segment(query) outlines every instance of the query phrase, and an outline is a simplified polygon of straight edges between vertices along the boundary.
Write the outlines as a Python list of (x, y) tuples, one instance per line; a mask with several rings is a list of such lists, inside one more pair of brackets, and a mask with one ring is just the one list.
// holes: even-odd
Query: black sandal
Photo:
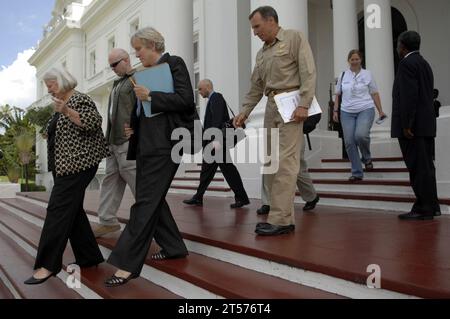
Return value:
[(164, 260), (169, 259), (169, 258), (164, 251), (163, 252), (162, 250), (157, 253), (151, 255), (151, 259), (154, 260), (159, 260), (157, 261)]
[(124, 278), (114, 275), (111, 277), (105, 280), (104, 285), (105, 283), (105, 286), (110, 288), (113, 287), (117, 287), (123, 285), (127, 283), (131, 280), (136, 278), (139, 276), (131, 274), (128, 278)]
[(188, 255), (182, 255), (170, 256), (169, 257), (165, 251), (162, 250), (158, 252), (151, 255), (151, 259), (157, 261), (169, 260), (172, 259), (184, 258)]

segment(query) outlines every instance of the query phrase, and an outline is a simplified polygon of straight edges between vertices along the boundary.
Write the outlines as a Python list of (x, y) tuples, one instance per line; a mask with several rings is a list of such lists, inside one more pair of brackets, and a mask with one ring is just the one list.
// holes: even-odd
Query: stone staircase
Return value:
[[(26, 198), (20, 195), (16, 198), (0, 200), (0, 255), (2, 260), (0, 264), (0, 297), (23, 299), (77, 299), (81, 298), (92, 299), (177, 299), (181, 298), (194, 299), (220, 299), (224, 298), (241, 299), (342, 299), (342, 296), (242, 267), (196, 252), (191, 247), (189, 258), (164, 262), (155, 262), (148, 257), (140, 278), (133, 280), (125, 286), (117, 288), (106, 288), (103, 284), (103, 280), (115, 272), (114, 268), (105, 263), (93, 268), (81, 270), (82, 289), (71, 289), (66, 284), (68, 273), (62, 270), (57, 279), (51, 279), (41, 286), (27, 286), (22, 283), (31, 274), (43, 223), (46, 213), (46, 205), (44, 201)], [(104, 257), (109, 255), (120, 234), (120, 232), (99, 240)], [(64, 255), (64, 270), (75, 259), (69, 246)], [(91, 211), (89, 217), (93, 225), (96, 219)], [(152, 246), (151, 251), (156, 251), (157, 247)], [(123, 223), (128, 222), (122, 218)]]
[[(323, 159), (320, 168), (310, 168), (309, 171), (316, 189), (321, 199), (320, 204), (328, 206), (360, 208), (370, 208), (382, 211), (399, 212), (409, 212), (415, 199), (413, 191), (410, 185), (408, 172), (402, 158), (374, 158), (374, 171), (365, 173), (365, 180), (358, 183), (351, 183), (347, 180), (351, 173), (350, 164), (347, 160), (335, 159)], [(187, 170), (184, 175), (176, 177), (169, 192), (193, 195), (199, 184), (200, 166), (194, 169)], [(233, 193), (219, 170), (205, 195), (224, 197), (234, 197)], [(440, 198), (442, 214), (450, 214), (450, 198)], [(303, 203), (298, 193), (295, 203)]]
[[(66, 269), (54, 278), (37, 287), (23, 285), (23, 281), (31, 274), (49, 197), (48, 193), (20, 193), (16, 198), (0, 199), (0, 298), (100, 299), (280, 299), (405, 298), (450, 298), (449, 254), (444, 243), (450, 239), (450, 219), (446, 217), (423, 223), (401, 223), (389, 213), (368, 209), (356, 209), (318, 206), (316, 214), (297, 214), (297, 229), (295, 234), (271, 238), (256, 237), (253, 231), (256, 223), (264, 220), (254, 213), (260, 202), (255, 202), (245, 209), (230, 211), (228, 206), (232, 199), (217, 197), (208, 197), (207, 207), (185, 207), (181, 202), (185, 195), (169, 195), (168, 200), (190, 253), (189, 258), (169, 261), (154, 261), (147, 258), (140, 278), (133, 280), (125, 286), (113, 289), (104, 287), (103, 280), (114, 272), (114, 268), (105, 263), (95, 268), (83, 269), (81, 273), (82, 288), (72, 289), (65, 285), (68, 277)], [(382, 269), (383, 278), (381, 289), (369, 289), (366, 284), (368, 275), (366, 267), (371, 264), (379, 264)], [(91, 223), (95, 224), (97, 220), (98, 193), (89, 192), (86, 197), (85, 206)], [(109, 255), (121, 233), (115, 233), (98, 241), (104, 257)], [(126, 224), (132, 199), (131, 194), (127, 194), (119, 214), (122, 227)], [(407, 246), (419, 231), (424, 239), (430, 246), (411, 247)], [(64, 267), (75, 260), (69, 246), (64, 255)], [(154, 244), (149, 253), (157, 251), (158, 247)]]

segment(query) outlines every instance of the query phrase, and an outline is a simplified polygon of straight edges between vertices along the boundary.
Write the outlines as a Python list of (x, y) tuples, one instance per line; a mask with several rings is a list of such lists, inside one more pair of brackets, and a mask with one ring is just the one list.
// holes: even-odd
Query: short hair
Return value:
[(58, 84), (59, 90), (62, 92), (67, 92), (77, 87), (78, 83), (74, 76), (67, 71), (68, 70), (63, 67), (52, 67), (50, 70), (45, 73), (43, 77), (43, 81), (56, 81)]
[(421, 42), (421, 37), (418, 32), (412, 31), (406, 31), (402, 33), (401, 33), (398, 39), (398, 42), (402, 44), (407, 50), (411, 52), (420, 50)]
[(110, 55), (114, 53), (115, 54), (120, 57), (124, 59), (129, 58), (130, 58), (129, 53), (125, 50), (121, 48), (113, 48), (109, 53)]
[(153, 44), (157, 52), (162, 53), (165, 51), (165, 40), (161, 33), (159, 32), (155, 29), (151, 27), (146, 27), (139, 30), (132, 35), (131, 39), (131, 43), (136, 39), (140, 39), (143, 43), (148, 48)]
[(213, 82), (209, 79), (204, 79), (200, 81), (200, 83), (204, 82), (205, 83), (211, 87), (213, 90), (214, 88)]
[(261, 13), (260, 14), (264, 20), (266, 20), (272, 16), (277, 24), (279, 23), (279, 19), (278, 15), (276, 11), (273, 7), (269, 6), (261, 6), (256, 9), (250, 14), (249, 19), (250, 21), (257, 13)]
[(355, 53), (356, 54), (361, 58), (359, 59), (363, 60), (363, 54), (360, 50), (354, 49), (350, 51), (348, 55), (347, 61), (349, 61), (352, 57)]

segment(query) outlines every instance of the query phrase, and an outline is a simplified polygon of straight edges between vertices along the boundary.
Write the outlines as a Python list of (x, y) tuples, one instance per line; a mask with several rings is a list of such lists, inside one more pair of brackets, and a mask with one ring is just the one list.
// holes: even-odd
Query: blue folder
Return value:
[[(134, 77), (137, 84), (143, 86), (147, 88), (152, 92), (174, 93), (174, 86), (173, 79), (170, 67), (166, 62), (162, 64), (134, 73)], [(142, 103), (144, 111), (145, 117), (151, 117), (157, 115), (152, 113), (151, 108), (151, 102), (143, 101)]]

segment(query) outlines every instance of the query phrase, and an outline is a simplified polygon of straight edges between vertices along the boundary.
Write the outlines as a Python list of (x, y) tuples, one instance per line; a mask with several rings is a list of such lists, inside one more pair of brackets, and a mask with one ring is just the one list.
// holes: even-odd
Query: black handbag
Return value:
[(339, 138), (343, 138), (343, 132), (341, 120), (341, 108), (343, 96), (343, 92), (342, 85), (343, 79), (345, 75), (345, 71), (344, 71), (341, 76), (341, 80), (340, 87), (341, 94), (339, 98), (338, 109), (338, 118), (339, 122), (337, 124), (336, 122), (337, 129), (339, 136)]
[[(240, 128), (235, 128), (233, 124), (233, 120), (235, 117), (235, 115), (233, 111), (229, 106), (227, 103), (228, 110), (229, 109), (233, 116), (230, 120), (224, 122), (221, 129), (222, 131), (224, 144), (226, 148), (234, 148), (238, 143), (246, 138), (246, 135), (245, 130), (246, 126), (245, 124)], [(234, 137), (233, 139), (233, 143), (229, 145), (228, 146), (227, 139), (227, 135), (231, 135), (231, 131), (233, 132), (232, 136)]]
[(320, 122), (322, 114), (314, 114), (316, 115), (309, 116), (303, 125), (303, 130), (304, 134), (309, 134), (313, 131), (314, 131), (318, 123)]

